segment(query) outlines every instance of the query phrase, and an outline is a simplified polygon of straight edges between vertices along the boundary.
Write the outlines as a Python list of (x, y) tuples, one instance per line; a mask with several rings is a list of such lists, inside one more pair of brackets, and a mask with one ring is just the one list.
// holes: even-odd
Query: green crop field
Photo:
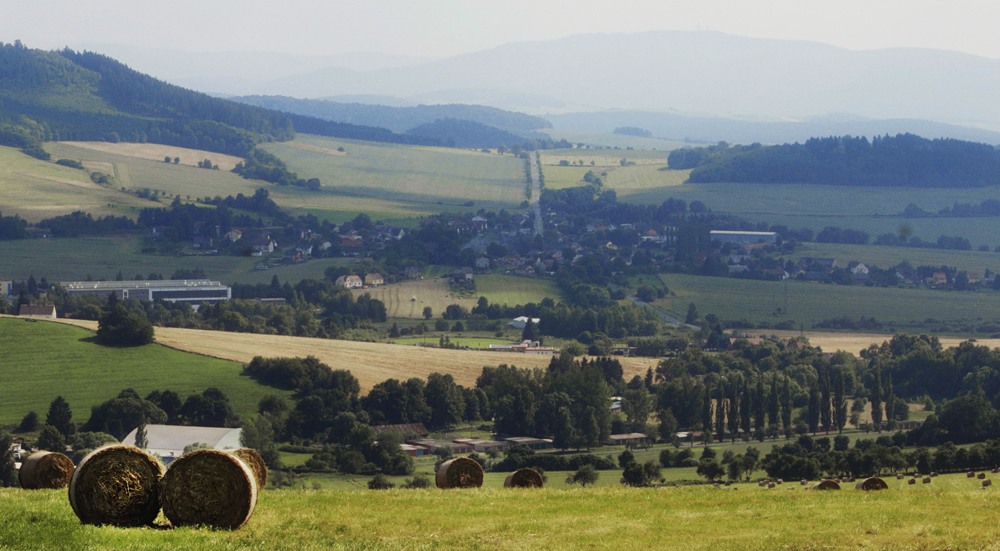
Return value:
[(461, 149), (408, 146), (344, 140), (300, 134), (294, 142), (265, 144), (264, 148), (277, 155), (302, 177), (318, 177), (324, 185), (322, 191), (313, 198), (311, 208), (331, 211), (358, 210), (348, 206), (357, 198), (385, 201), (424, 212), (430, 209), (439, 213), (445, 206), (454, 209), (472, 201), (477, 208), (513, 208), (523, 201), (524, 178), (523, 161), (510, 155), (502, 156)]
[(153, 271), (168, 277), (177, 269), (203, 269), (209, 278), (227, 283), (268, 283), (275, 274), (282, 281), (297, 282), (304, 278), (321, 279), (327, 267), (348, 263), (348, 258), (318, 259), (304, 263), (261, 270), (254, 269), (266, 259), (234, 256), (183, 256), (140, 254), (143, 238), (136, 236), (118, 237), (91, 237), (67, 239), (39, 239), (12, 241), (0, 241), (1, 277), (23, 281), (33, 274), (36, 279), (45, 277), (52, 282), (84, 280), (89, 274), (94, 279), (114, 279), (119, 270), (128, 279), (139, 273), (144, 277)]
[(739, 491), (705, 485), (646, 489), (610, 487), (527, 490), (502, 489), (491, 479), (488, 487), (471, 490), (409, 490), (367, 491), (311, 490), (262, 492), (251, 521), (235, 532), (192, 527), (172, 529), (95, 527), (81, 525), (67, 502), (65, 491), (0, 489), (0, 547), (48, 549), (300, 549), (359, 549), (382, 550), (413, 549), (683, 549), (687, 550), (774, 549), (936, 549), (979, 550), (1000, 548), (995, 537), (1000, 526), (996, 490), (976, 491), (977, 484), (946, 483), (944, 475), (928, 485), (907, 486), (891, 479), (889, 491), (863, 492), (848, 488), (839, 491), (809, 492), (796, 485), (765, 491), (754, 484), (738, 486)]
[(93, 332), (84, 329), (57, 323), (2, 317), (0, 323), (0, 387), (4, 389), (0, 410), (0, 424), (15, 424), (29, 411), (35, 411), (44, 416), (52, 399), (61, 394), (74, 410), (74, 421), (83, 422), (88, 419), (91, 407), (113, 398), (124, 388), (134, 388), (142, 397), (154, 390), (175, 390), (183, 398), (193, 392), (200, 392), (210, 387), (217, 387), (227, 395), (237, 412), (244, 416), (253, 414), (260, 399), (270, 393), (284, 394), (288, 392), (261, 385), (240, 374), (242, 367), (237, 363), (178, 351), (158, 345), (124, 348), (105, 347), (92, 342)]
[(836, 259), (839, 266), (846, 267), (850, 261), (857, 261), (867, 265), (887, 269), (907, 260), (913, 267), (922, 266), (951, 266), (958, 269), (976, 273), (983, 277), (986, 268), (995, 273), (1000, 267), (1000, 254), (993, 252), (965, 251), (901, 247), (888, 247), (819, 243), (807, 243), (796, 249), (793, 259), (804, 257), (831, 257)]
[(476, 276), (475, 281), (477, 294), (486, 297), (490, 303), (505, 304), (512, 306), (530, 303), (539, 303), (542, 299), (549, 297), (556, 301), (559, 301), (560, 293), (554, 281), (546, 279), (536, 279), (494, 274)]
[[(795, 281), (781, 282), (668, 274), (662, 274), (661, 279), (676, 296), (658, 299), (654, 305), (683, 320), (689, 304), (694, 302), (701, 316), (713, 313), (723, 319), (775, 323), (792, 320), (796, 330), (802, 325), (808, 330), (813, 323), (832, 318), (846, 317), (856, 320), (860, 317), (874, 317), (883, 323), (900, 324), (918, 323), (930, 318), (941, 320), (993, 320), (1000, 311), (1000, 293), (993, 291), (962, 292), (922, 289), (885, 288), (837, 285)], [(773, 315), (776, 309), (786, 305), (787, 288), (787, 315)]]
[[(0, 213), (7, 216), (16, 214), (31, 222), (81, 210), (92, 213), (95, 217), (102, 215), (134, 215), (135, 209), (155, 205), (155, 203), (118, 191), (113, 187), (103, 187), (92, 182), (87, 172), (36, 159), (10, 147), (0, 147)], [(62, 158), (53, 153), (53, 161)]]

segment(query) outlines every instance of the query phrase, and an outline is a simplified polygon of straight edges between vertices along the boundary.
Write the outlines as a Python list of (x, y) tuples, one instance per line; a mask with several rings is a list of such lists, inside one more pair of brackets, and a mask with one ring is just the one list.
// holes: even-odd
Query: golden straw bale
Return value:
[(522, 468), (511, 473), (506, 479), (504, 483), (504, 488), (541, 488), (543, 485), (543, 479), (540, 473), (533, 469), (529, 468)]
[(156, 458), (144, 450), (132, 446), (112, 445), (94, 450), (83, 459), (73, 473), (69, 487), (69, 498), (71, 506), (78, 517), (84, 524), (126, 526), (140, 526), (149, 525), (154, 521), (160, 510), (160, 482), (163, 472), (163, 466)]
[(173, 526), (203, 525), (224, 529), (236, 529), (248, 521), (254, 510), (257, 499), (256, 479), (250, 468), (234, 455), (216, 450), (197, 450), (183, 456), (172, 463), (163, 477), (161, 487), (161, 502), (164, 514)]
[(64, 454), (46, 451), (41, 451), (33, 454), (24, 460), (18, 474), (20, 486), (25, 489), (58, 489), (65, 488), (69, 483), (73, 472), (75, 468), (71, 459)]
[(439, 466), (436, 475), (436, 484), (438, 488), (477, 488), (482, 486), (484, 477), (483, 471), (479, 463), (474, 460), (464, 457), (459, 457), (454, 459), (446, 461)]

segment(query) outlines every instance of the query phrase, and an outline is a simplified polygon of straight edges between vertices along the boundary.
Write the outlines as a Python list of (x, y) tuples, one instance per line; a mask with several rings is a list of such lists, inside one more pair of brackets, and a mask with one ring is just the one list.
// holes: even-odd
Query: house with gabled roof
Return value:
[(359, 288), (363, 287), (364, 283), (360, 276), (354, 275), (342, 275), (335, 280), (335, 285), (342, 286), (349, 289), (354, 288)]
[(56, 307), (53, 305), (34, 305), (22, 304), (19, 309), (18, 317), (40, 318), (55, 319), (57, 316)]

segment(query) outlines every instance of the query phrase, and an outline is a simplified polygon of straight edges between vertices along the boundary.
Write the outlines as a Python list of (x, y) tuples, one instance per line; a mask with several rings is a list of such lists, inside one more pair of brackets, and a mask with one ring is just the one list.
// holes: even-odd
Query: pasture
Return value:
[(129, 235), (118, 237), (87, 237), (67, 239), (39, 239), (12, 241), (0, 241), (0, 256), (3, 260), (3, 278), (25, 281), (32, 274), (36, 279), (44, 277), (53, 282), (85, 280), (89, 274), (94, 279), (112, 280), (120, 270), (127, 279), (139, 273), (145, 278), (153, 271), (168, 278), (177, 269), (203, 269), (209, 278), (226, 283), (268, 283), (275, 274), (282, 281), (297, 282), (304, 278), (323, 279), (326, 267), (343, 265), (350, 260), (342, 258), (318, 259), (304, 263), (271, 268), (267, 270), (255, 270), (262, 260), (258, 258), (235, 256), (187, 256), (142, 254), (143, 237)]
[(479, 296), (485, 296), (490, 303), (505, 304), (512, 306), (533, 302), (537, 303), (546, 297), (558, 300), (559, 292), (554, 282), (550, 280), (524, 278), (495, 274), (475, 276), (476, 292), (470, 295), (462, 295), (453, 293), (445, 277), (400, 282), (369, 289), (356, 289), (352, 291), (355, 295), (367, 293), (385, 304), (389, 318), (423, 319), (423, 308), (431, 307), (433, 316), (438, 319), (449, 305), (458, 304), (470, 310), (476, 306)]
[[(264, 148), (278, 156), (294, 171), (302, 177), (318, 177), (323, 185), (322, 192), (313, 197), (311, 208), (335, 211), (356, 211), (350, 204), (354, 198), (374, 199), (388, 202), (419, 212), (453, 210), (471, 201), (476, 208), (514, 208), (523, 201), (524, 175), (522, 160), (516, 158), (460, 149), (423, 147), (345, 140), (300, 134), (293, 142), (263, 144)], [(336, 151), (343, 146), (345, 152)]]
[(65, 398), (74, 412), (74, 421), (83, 422), (89, 418), (91, 407), (116, 397), (121, 390), (133, 387), (142, 397), (154, 390), (175, 390), (183, 398), (193, 392), (200, 392), (210, 387), (217, 387), (225, 393), (238, 413), (245, 416), (255, 414), (257, 404), (264, 395), (275, 393), (287, 396), (288, 392), (261, 385), (240, 375), (242, 367), (239, 363), (178, 351), (159, 344), (125, 348), (105, 347), (92, 342), (93, 331), (64, 324), (14, 318), (3, 315), (0, 319), (0, 385), (4, 390), (0, 415), (0, 424), (15, 424), (29, 411), (35, 411), (44, 417), (50, 402), (59, 394)]
[[(136, 209), (156, 205), (150, 201), (117, 191), (115, 187), (104, 187), (92, 182), (87, 172), (36, 159), (9, 147), (0, 147), (0, 213), (6, 216), (17, 215), (32, 223), (48, 218), (82, 210), (97, 216), (112, 215), (134, 215)], [(53, 161), (63, 157), (53, 153)]]
[(235, 548), (356, 549), (625, 549), (668, 548), (702, 550), (757, 549), (999, 549), (995, 536), (1000, 526), (995, 489), (977, 491), (972, 487), (947, 488), (940, 476), (932, 484), (898, 487), (894, 479), (889, 490), (878, 492), (842, 491), (808, 492), (797, 486), (766, 491), (753, 484), (740, 486), (739, 492), (707, 485), (658, 488), (609, 487), (527, 490), (505, 489), (493, 486), (469, 490), (402, 490), (346, 492), (333, 490), (263, 491), (252, 519), (243, 528), (232, 532), (202, 528), (153, 529), (82, 526), (66, 502), (65, 491), (0, 489), (0, 515), (6, 520), (0, 530), (0, 547), (21, 548), (26, 541), (36, 548), (57, 549), (231, 549)]
[(201, 162), (207, 159), (224, 171), (230, 171), (239, 163), (244, 160), (239, 157), (218, 153), (173, 146), (149, 143), (143, 143), (79, 142), (67, 141), (62, 143), (68, 146), (129, 157), (164, 162), (165, 157), (172, 159), (178, 159), (177, 164), (195, 167)]
[[(788, 320), (793, 322), (795, 327), (811, 328), (812, 324), (826, 319), (845, 317), (856, 320), (860, 317), (873, 317), (887, 325), (886, 331), (904, 330), (907, 324), (922, 323), (929, 318), (940, 320), (993, 320), (1000, 309), (1000, 293), (989, 290), (962, 292), (917, 288), (913, 289), (848, 286), (795, 281), (780, 282), (673, 274), (661, 274), (660, 278), (676, 296), (659, 299), (654, 303), (673, 316), (684, 320), (689, 303), (694, 303), (702, 317), (711, 313), (727, 320), (745, 320), (755, 323), (764, 321), (774, 324)], [(787, 303), (787, 310), (781, 314), (776, 313), (778, 308), (784, 309)]]

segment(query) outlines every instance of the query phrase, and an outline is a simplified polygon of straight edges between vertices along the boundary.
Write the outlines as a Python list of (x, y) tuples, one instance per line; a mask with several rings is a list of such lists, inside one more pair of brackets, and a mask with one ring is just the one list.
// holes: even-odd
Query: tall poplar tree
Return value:
[(764, 434), (765, 424), (765, 411), (766, 407), (765, 400), (765, 391), (763, 379), (763, 374), (758, 374), (757, 378), (755, 395), (753, 400), (754, 410), (754, 419), (755, 431), (760, 435)]
[(843, 371), (838, 369), (834, 378), (833, 389), (833, 403), (835, 423), (837, 427), (838, 433), (842, 433), (843, 429), (846, 425), (848, 417), (847, 405), (845, 394), (845, 384)]
[(873, 377), (872, 390), (871, 388), (870, 400), (872, 415), (872, 420), (876, 430), (881, 433), (882, 418), (882, 390), (881, 369), (877, 362), (873, 361), (872, 373)]
[(822, 378), (820, 402), (820, 413), (821, 421), (824, 427), (826, 434), (829, 434), (832, 422), (831, 405), (831, 383), (829, 373), (830, 369), (829, 367), (824, 370), (824, 374)]
[(726, 428), (726, 417), (727, 413), (726, 400), (726, 386), (725, 381), (720, 381), (718, 396), (715, 407), (715, 419), (717, 436), (719, 441), (723, 441)]
[(885, 410), (885, 418), (887, 422), (893, 421), (895, 418), (893, 407), (894, 408), (895, 397), (894, 392), (891, 373), (888, 373), (887, 376)]
[(792, 402), (790, 382), (790, 377), (786, 374), (784, 377), (784, 383), (781, 395), (781, 420), (786, 436), (790, 434), (791, 429), (792, 409)]
[(710, 437), (713, 429), (712, 416), (712, 403), (711, 394), (712, 392), (711, 381), (706, 377), (704, 388), (701, 421), (702, 419), (702, 429)]
[(820, 399), (818, 391), (815, 384), (811, 384), (809, 388), (809, 397), (807, 415), (807, 420), (809, 431), (815, 434), (817, 431), (820, 418)]

